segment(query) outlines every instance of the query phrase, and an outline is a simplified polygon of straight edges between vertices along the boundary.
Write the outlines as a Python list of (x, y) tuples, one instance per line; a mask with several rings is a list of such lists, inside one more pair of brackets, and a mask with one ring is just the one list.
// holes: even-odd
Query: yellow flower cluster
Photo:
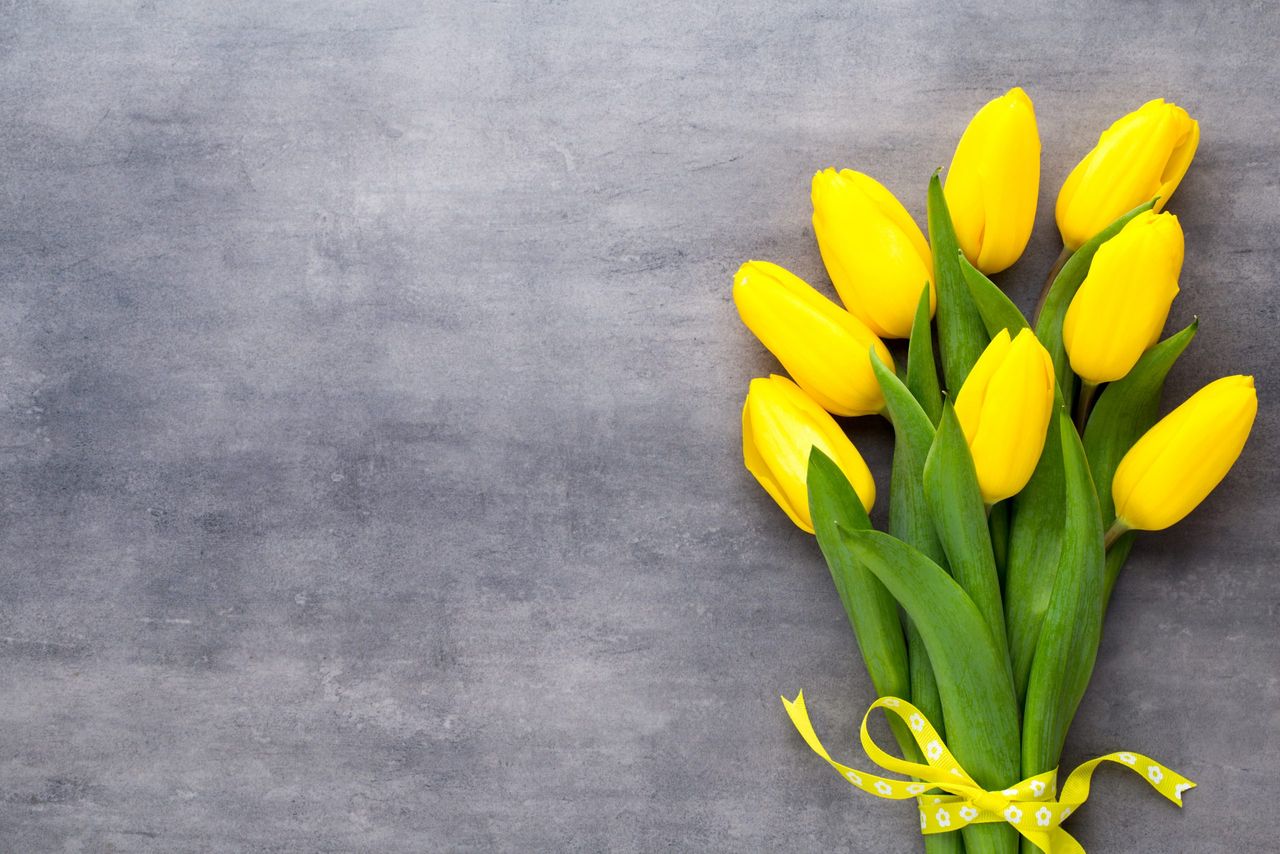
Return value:
[[(809, 448), (816, 445), (839, 463), (869, 510), (874, 492), (870, 471), (832, 416), (883, 414), (886, 401), (872, 365), (873, 356), (892, 369), (895, 362), (884, 340), (911, 336), (921, 295), (927, 286), (931, 318), (939, 300), (931, 245), (909, 211), (884, 185), (862, 171), (828, 168), (815, 173), (812, 183), (813, 227), (822, 260), (843, 307), (779, 265), (755, 260), (742, 265), (733, 279), (733, 297), (741, 319), (792, 377), (753, 381), (744, 410), (744, 452), (748, 468), (801, 528), (811, 531), (804, 483)], [(1077, 249), (1132, 208), (1155, 201), (1099, 246), (1060, 323), (1060, 340), (1071, 367), (1087, 389), (1123, 379), (1159, 339), (1179, 285), (1185, 242), (1177, 216), (1160, 211), (1188, 169), (1199, 140), (1199, 125), (1179, 106), (1155, 99), (1115, 122), (1070, 174), (1057, 197), (1056, 220), (1068, 252)], [(961, 136), (946, 177), (945, 196), (958, 246), (971, 266), (988, 275), (1005, 270), (1021, 256), (1031, 235), (1039, 190), (1041, 146), (1033, 103), (1023, 88), (1015, 88), (981, 107)], [(1201, 390), (1136, 444), (1116, 473), (1114, 503), (1123, 527), (1153, 529), (1166, 526), (1189, 513), (1225, 475), (1240, 452), (1257, 408), (1251, 378), (1234, 376)], [(983, 498), (989, 505), (1016, 495), (1027, 483), (1040, 457), (1055, 405), (1054, 364), (1039, 336), (1027, 328), (996, 333), (954, 397), (955, 410), (969, 445)]]
[[(926, 719), (941, 723), (956, 754), (948, 775), (972, 773), (952, 800), (974, 799), (953, 814), (939, 807), (922, 816), (926, 854), (972, 851), (1017, 854), (1018, 831), (1045, 850), (1010, 799), (1022, 778), (1038, 799), (1059, 765), (1066, 733), (1092, 674), (1110, 592), (1136, 538), (1129, 532), (1167, 529), (1196, 508), (1225, 477), (1245, 447), (1258, 407), (1252, 376), (1228, 376), (1209, 384), (1157, 421), (1164, 379), (1196, 332), (1196, 324), (1160, 340), (1183, 274), (1184, 236), (1178, 217), (1161, 209), (1187, 172), (1199, 140), (1198, 124), (1181, 107), (1155, 99), (1114, 123), (1069, 175), (1058, 196), (1055, 217), (1065, 247), (1030, 321), (989, 277), (1014, 265), (1029, 244), (1039, 195), (1041, 146), (1033, 102), (1017, 87), (981, 107), (959, 139), (944, 185), (935, 173), (926, 190), (926, 230), (884, 185), (861, 171), (827, 168), (813, 175), (813, 234), (839, 303), (777, 264), (750, 260), (733, 277), (733, 299), (743, 322), (789, 373), (751, 380), (742, 416), (745, 466), (798, 528), (815, 535), (883, 706), (918, 709), (895, 734), (903, 751), (937, 761), (943, 752), (940, 739), (912, 740)], [(889, 485), (889, 531), (876, 531), (870, 513), (878, 489), (869, 467), (837, 418), (880, 414), (892, 423), (895, 447)], [(1035, 811), (1037, 830), (1065, 817), (1076, 802), (1055, 815), (1046, 804)], [(1168, 771), (1167, 795), (1177, 802), (1190, 782)], [(927, 782), (926, 765), (889, 766)], [(837, 765), (854, 785), (864, 788), (873, 778)], [(803, 721), (796, 721), (812, 748), (831, 761)], [(1148, 761), (1148, 778), (1158, 785), (1166, 772)], [(892, 797), (892, 785), (875, 783), (876, 793)]]

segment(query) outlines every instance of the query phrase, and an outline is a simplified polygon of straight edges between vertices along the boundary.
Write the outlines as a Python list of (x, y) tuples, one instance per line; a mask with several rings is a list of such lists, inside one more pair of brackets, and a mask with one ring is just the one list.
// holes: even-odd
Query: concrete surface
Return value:
[[(921, 215), (924, 184), (981, 102), (1019, 83), (1035, 97), (1045, 147), (1039, 230), (1027, 255), (1001, 282), (1026, 307), (1057, 250), (1051, 203), (1066, 172), (1112, 119), (1152, 96), (1176, 98), (1203, 122), (1202, 150), (1173, 204), (1187, 231), (1188, 258), (1173, 323), (1201, 316), (1202, 332), (1171, 380), (1171, 400), (1226, 372), (1255, 372), (1263, 393), (1259, 426), (1238, 468), (1210, 503), (1173, 531), (1145, 539), (1120, 584), (1094, 683), (1070, 738), (1069, 759), (1127, 747), (1153, 754), (1201, 782), (1182, 813), (1115, 770), (1070, 827), (1093, 852), (1272, 850), (1280, 700), (1275, 459), (1280, 429), (1277, 349), (1277, 13), (1267, 4), (1058, 3), (1000, 11), (986, 2), (815, 3), (53, 3), (6, 0), (0, 11), (0, 850), (11, 852), (821, 851), (916, 851), (912, 808), (865, 799), (839, 782), (792, 733), (777, 696), (803, 687), (831, 748), (852, 757), (851, 727), (872, 694), (818, 554), (740, 467), (738, 412), (747, 381), (776, 367), (736, 321), (729, 275), (746, 257), (773, 259), (826, 286), (808, 219), (808, 176), (829, 163), (871, 170)], [(867, 418), (852, 429), (884, 478), (889, 432)]]

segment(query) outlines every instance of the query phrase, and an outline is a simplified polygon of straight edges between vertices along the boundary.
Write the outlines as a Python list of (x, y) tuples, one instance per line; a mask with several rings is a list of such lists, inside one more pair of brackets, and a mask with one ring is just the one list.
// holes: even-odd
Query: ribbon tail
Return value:
[(785, 696), (781, 697), (784, 706), (794, 726), (814, 752), (830, 763), (833, 761), (817, 736), (807, 712), (803, 692), (799, 691), (794, 701), (788, 700)]

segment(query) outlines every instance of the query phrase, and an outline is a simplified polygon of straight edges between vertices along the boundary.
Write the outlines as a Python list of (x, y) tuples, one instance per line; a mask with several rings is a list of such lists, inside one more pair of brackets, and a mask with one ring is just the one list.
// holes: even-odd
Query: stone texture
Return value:
[[(1225, 372), (1254, 372), (1263, 391), (1259, 426), (1240, 464), (1211, 502), (1172, 532), (1144, 539), (1118, 589), (1095, 679), (1070, 738), (1069, 760), (1127, 747), (1150, 753), (1201, 782), (1181, 813), (1120, 772), (1106, 772), (1072, 828), (1092, 852), (1269, 850), (1280, 702), (1276, 514), (1278, 175), (1276, 17), (1265, 3), (1164, 4), (814, 3), (53, 3), (0, 0), (0, 747), (0, 848), (13, 852), (917, 850), (912, 809), (859, 797), (833, 777), (792, 732), (776, 697), (803, 687), (831, 748), (852, 757), (850, 729), (872, 694), (818, 553), (741, 469), (738, 414), (748, 378), (778, 369), (737, 322), (727, 286), (741, 259), (771, 258), (826, 287), (808, 219), (808, 176), (829, 163), (871, 170), (922, 216), (924, 184), (981, 102), (1018, 83), (1034, 95), (1045, 145), (1039, 229), (1025, 258), (1000, 281), (1025, 308), (1058, 250), (1051, 203), (1065, 173), (1112, 119), (1150, 97), (1176, 98), (1203, 122), (1202, 151), (1173, 204), (1187, 231), (1188, 257), (1173, 325), (1201, 316), (1203, 330), (1170, 381), (1171, 401)], [(851, 425), (884, 483), (890, 435), (880, 422)]]

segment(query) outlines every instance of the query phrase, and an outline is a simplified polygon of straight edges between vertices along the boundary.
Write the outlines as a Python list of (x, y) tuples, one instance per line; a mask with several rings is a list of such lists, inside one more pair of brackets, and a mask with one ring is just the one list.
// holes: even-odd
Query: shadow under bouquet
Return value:
[[(1018, 260), (1031, 235), (1039, 189), (1040, 144), (1032, 100), (1018, 87), (982, 107), (961, 136), (944, 185), (936, 172), (926, 187), (928, 239), (896, 197), (866, 173), (826, 168), (812, 179), (813, 224), (822, 257), (843, 308), (777, 264), (749, 261), (735, 275), (732, 295), (743, 321), (790, 374), (752, 380), (742, 416), (745, 465), (796, 525), (816, 536), (879, 698), (866, 713), (883, 708), (902, 756), (891, 755), (873, 742), (864, 716), (860, 741), (875, 764), (906, 779), (861, 771), (832, 759), (812, 729), (802, 694), (784, 705), (808, 745), (853, 786), (884, 799), (915, 799), (926, 850), (935, 854), (1084, 851), (1061, 825), (1088, 797), (1090, 775), (1104, 761), (1128, 767), (1176, 805), (1194, 783), (1149, 757), (1125, 750), (1088, 761), (1058, 783), (1058, 766), (1065, 737), (1092, 674), (1110, 593), (1139, 532), (1166, 529), (1191, 512), (1225, 476), (1243, 449), (1258, 407), (1251, 376), (1228, 376), (1211, 383), (1159, 419), (1163, 380), (1196, 333), (1196, 323), (1160, 340), (1183, 266), (1183, 233), (1175, 215), (1161, 211), (1191, 163), (1199, 138), (1198, 124), (1179, 106), (1155, 99), (1115, 122), (1070, 174), (1057, 197), (1056, 218), (1065, 246), (1030, 321), (989, 278)], [(868, 516), (876, 491), (871, 472), (835, 416), (884, 415), (894, 430), (888, 532), (874, 530)], [(883, 339), (908, 339), (897, 363)]]

